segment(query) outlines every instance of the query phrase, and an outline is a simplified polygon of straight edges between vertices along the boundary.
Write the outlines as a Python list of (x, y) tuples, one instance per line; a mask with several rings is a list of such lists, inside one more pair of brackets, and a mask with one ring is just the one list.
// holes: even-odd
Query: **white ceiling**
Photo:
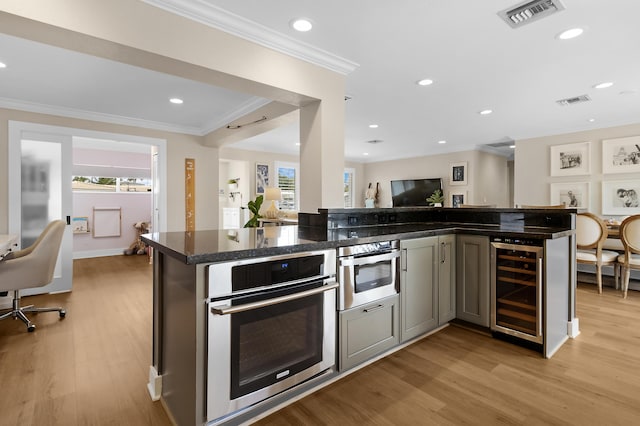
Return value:
[[(286, 39), (301, 41), (301, 48), (311, 45), (359, 65), (347, 77), (347, 95), (353, 97), (346, 104), (345, 153), (347, 159), (368, 162), (474, 149), (494, 143), (640, 122), (640, 25), (640, 2), (629, 0), (562, 0), (566, 10), (513, 30), (496, 13), (519, 2), (506, 0), (398, 0), (394, 1), (366, 0), (269, 0), (145, 0), (149, 3), (171, 4), (172, 11), (181, 14), (196, 7), (204, 14), (220, 7), (260, 29), (272, 30)], [(92, 113), (107, 121), (134, 119), (146, 126), (203, 135), (267, 101), (198, 83), (2, 35), (0, 39), (0, 60), (9, 66), (0, 71), (0, 103), (35, 110), (44, 105), (72, 114)], [(292, 125), (234, 144), (238, 147), (296, 153), (297, 125)], [(309, 33), (297, 33), (288, 26), (291, 18), (305, 16), (315, 23)], [(555, 36), (572, 27), (584, 27), (584, 35), (575, 39), (560, 42)], [(556, 100), (587, 94), (592, 101), (570, 106), (558, 106)], [(165, 101), (173, 95), (186, 99), (179, 108)], [(435, 80), (432, 86), (420, 87), (414, 83), (423, 77)], [(607, 80), (615, 83), (609, 89), (594, 89), (593, 85)], [(478, 112), (489, 107), (494, 113), (482, 117)], [(365, 142), (376, 139), (384, 142), (373, 145)], [(192, 18), (207, 22), (201, 15)], [(367, 127), (378, 123), (377, 130)]]

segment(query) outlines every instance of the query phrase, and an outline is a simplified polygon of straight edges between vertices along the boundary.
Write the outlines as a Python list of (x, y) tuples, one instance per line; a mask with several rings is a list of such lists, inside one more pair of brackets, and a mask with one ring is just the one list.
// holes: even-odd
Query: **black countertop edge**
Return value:
[[(178, 249), (177, 246), (184, 247), (184, 244), (165, 245), (160, 240), (162, 236), (188, 234), (183, 232), (146, 234), (141, 237), (144, 242), (155, 249), (186, 264), (210, 263), (260, 257), (273, 256), (308, 251), (332, 249), (345, 246), (391, 240), (402, 240), (450, 234), (467, 234), (514, 238), (539, 239), (555, 239), (573, 235), (576, 231), (572, 229), (527, 228), (523, 229), (513, 229), (492, 225), (465, 225), (455, 224), (441, 225), (421, 229), (383, 233), (366, 236), (347, 237), (343, 235), (323, 240), (311, 240), (300, 236), (294, 244), (248, 248), (233, 250), (220, 250)], [(196, 236), (203, 235), (209, 231), (196, 231), (190, 235)], [(301, 227), (289, 226), (297, 230)]]

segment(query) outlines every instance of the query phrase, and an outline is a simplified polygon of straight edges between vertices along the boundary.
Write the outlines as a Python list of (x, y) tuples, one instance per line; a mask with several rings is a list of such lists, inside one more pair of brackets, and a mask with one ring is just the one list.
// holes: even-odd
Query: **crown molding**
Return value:
[(141, 0), (146, 3), (183, 17), (220, 30), (241, 38), (296, 58), (325, 68), (346, 76), (358, 68), (359, 64), (308, 44), (294, 39), (260, 24), (230, 12), (201, 0)]
[(196, 127), (172, 125), (164, 123), (115, 115), (109, 114), (85, 111), (71, 108), (41, 104), (6, 98), (0, 98), (0, 108), (4, 108), (30, 112), (94, 121), (121, 125), (125, 125), (170, 132), (200, 136), (204, 136), (202, 129)]

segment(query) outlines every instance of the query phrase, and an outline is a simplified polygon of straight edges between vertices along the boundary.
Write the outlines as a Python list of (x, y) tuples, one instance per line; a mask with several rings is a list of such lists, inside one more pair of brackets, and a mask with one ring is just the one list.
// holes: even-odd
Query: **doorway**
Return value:
[[(73, 235), (71, 223), (73, 218), (73, 203), (71, 195), (72, 157), (73, 139), (79, 137), (115, 141), (130, 144), (146, 145), (151, 152), (152, 182), (152, 200), (149, 209), (154, 231), (160, 232), (166, 230), (166, 194), (162, 193), (158, 188), (166, 188), (166, 140), (160, 139), (93, 131), (23, 122), (9, 121), (9, 148), (8, 152), (9, 176), (9, 232), (20, 236), (20, 248), (26, 248), (30, 243), (29, 236), (42, 230), (50, 220), (63, 219), (68, 223), (54, 275), (55, 279), (53, 283), (41, 288), (23, 292), (24, 295), (70, 291), (72, 287)], [(56, 160), (48, 166), (43, 165), (43, 152), (52, 153)], [(36, 186), (47, 191), (37, 193), (40, 202), (34, 207), (32, 190)], [(36, 185), (30, 185), (31, 177), (35, 179)], [(35, 162), (35, 167), (28, 166)]]

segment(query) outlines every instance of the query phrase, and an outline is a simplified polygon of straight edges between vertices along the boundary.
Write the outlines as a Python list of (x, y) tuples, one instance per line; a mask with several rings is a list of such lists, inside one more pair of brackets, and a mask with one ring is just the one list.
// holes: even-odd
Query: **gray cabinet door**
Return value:
[(339, 371), (343, 371), (360, 364), (368, 359), (385, 351), (399, 344), (399, 321), (398, 296), (394, 295), (373, 303), (350, 309), (339, 313), (340, 341)]
[(490, 252), (489, 237), (473, 235), (457, 235), (456, 260), (457, 265), (456, 278), (457, 282), (456, 289), (456, 318), (485, 327), (490, 327), (490, 309), (489, 305), (490, 279)]
[(456, 239), (455, 235), (439, 236), (439, 260), (438, 267), (439, 271), (438, 282), (438, 324), (443, 325), (456, 317)]
[(428, 237), (401, 241), (401, 265), (400, 284), (401, 306), (401, 341), (407, 341), (437, 327), (438, 323), (437, 283), (438, 279), (438, 237)]

